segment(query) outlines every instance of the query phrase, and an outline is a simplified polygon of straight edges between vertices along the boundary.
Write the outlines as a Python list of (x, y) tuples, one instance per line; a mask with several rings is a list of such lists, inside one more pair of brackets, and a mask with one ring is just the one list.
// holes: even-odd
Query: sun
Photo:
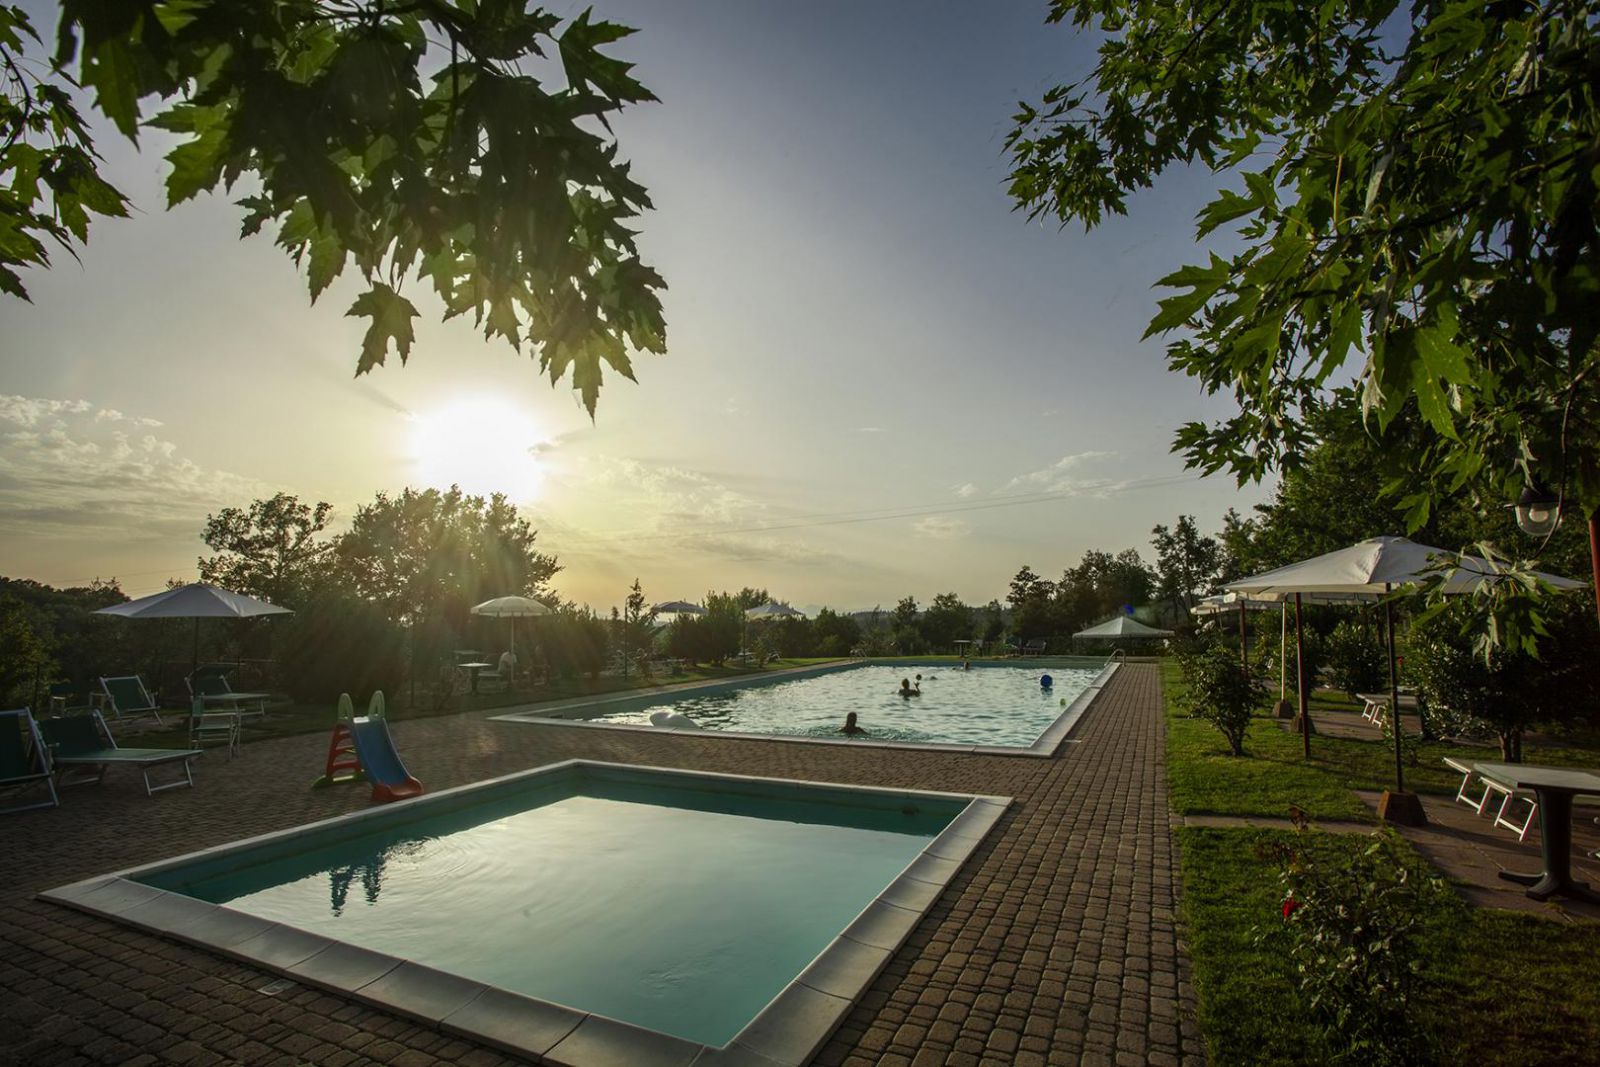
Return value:
[(528, 413), (501, 397), (479, 395), (459, 398), (412, 418), (410, 442), (414, 474), (425, 486), (443, 488), (458, 484), (464, 492), (485, 496), (496, 492), (505, 494), (514, 504), (537, 500), (543, 485), (545, 470), (538, 451), (544, 443), (535, 420)]

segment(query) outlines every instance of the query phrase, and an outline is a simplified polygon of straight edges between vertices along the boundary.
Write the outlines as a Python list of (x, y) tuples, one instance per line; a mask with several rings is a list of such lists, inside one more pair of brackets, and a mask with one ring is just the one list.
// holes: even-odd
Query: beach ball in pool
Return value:
[(1046, 689), (1052, 688), (1053, 684), (1053, 677), (1045, 673), (1040, 679), (1041, 688)]

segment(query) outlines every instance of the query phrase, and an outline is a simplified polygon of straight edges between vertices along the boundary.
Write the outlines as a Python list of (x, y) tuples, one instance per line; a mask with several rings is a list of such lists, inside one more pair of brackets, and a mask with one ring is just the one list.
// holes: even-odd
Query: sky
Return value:
[[(630, 108), (614, 128), (656, 208), (640, 221), (642, 254), (667, 278), (668, 353), (637, 358), (638, 383), (609, 378), (593, 423), (566, 384), (552, 389), (531, 359), (440, 315), (425, 297), (411, 360), (353, 378), (363, 325), (343, 313), (360, 288), (348, 277), (310, 306), (302, 277), (267, 236), (238, 240), (239, 210), (222, 194), (163, 211), (163, 140), (148, 135), (137, 150), (106, 128), (98, 134), (109, 177), (136, 203), (132, 219), (97, 222), (87, 248), (25, 278), (34, 302), (0, 300), (0, 574), (62, 585), (114, 577), (133, 596), (194, 576), (205, 515), (280, 491), (334, 504), (336, 527), (377, 493), (430, 484), (508, 493), (564, 567), (553, 584), (559, 595), (606, 611), (637, 576), (652, 600), (698, 599), (708, 590), (758, 586), (798, 606), (861, 609), (951, 591), (976, 604), (1001, 596), (1022, 564), (1053, 577), (1091, 549), (1149, 548), (1150, 527), (1188, 513), (1213, 530), (1229, 506), (1247, 510), (1266, 493), (1187, 472), (1168, 446), (1182, 421), (1226, 416), (1229, 404), (1165, 369), (1161, 340), (1139, 341), (1158, 299), (1154, 281), (1195, 256), (1192, 219), (1213, 188), (1207, 173), (1178, 173), (1130, 201), (1129, 215), (1091, 232), (1029, 222), (1006, 198), (1003, 140), (1016, 104), (1092, 68), (1093, 42), (1045, 21), (1043, 3), (964, 5), (597, 0), (595, 13), (640, 29), (617, 49), (662, 102)], [(53, 27), (50, 8), (34, 3), (36, 22)]]

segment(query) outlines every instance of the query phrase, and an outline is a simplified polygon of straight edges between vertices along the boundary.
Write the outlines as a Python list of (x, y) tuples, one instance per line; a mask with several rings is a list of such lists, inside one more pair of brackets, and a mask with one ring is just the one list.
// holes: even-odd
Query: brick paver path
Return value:
[[(1022, 759), (494, 723), (481, 713), (393, 724), (398, 746), (414, 774), (436, 789), (572, 757), (832, 781), (1011, 795), (1018, 799), (816, 1058), (822, 1065), (1199, 1064), (1202, 1059), (1183, 949), (1175, 921), (1178, 869), (1166, 799), (1159, 683), (1155, 669), (1136, 663), (1121, 670), (1056, 760)], [(197, 788), (144, 797), (133, 776), (115, 774), (102, 786), (66, 790), (63, 808), (0, 817), (0, 1062), (45, 1066), (71, 1063), (311, 1063), (321, 1065), (458, 1063), (490, 1067), (504, 1056), (436, 1031), (299, 985), (268, 994), (273, 976), (210, 954), (32, 899), (38, 889), (366, 806), (365, 788), (308, 789), (326, 752), (324, 735), (252, 743), (231, 764), (214, 751), (199, 761)]]

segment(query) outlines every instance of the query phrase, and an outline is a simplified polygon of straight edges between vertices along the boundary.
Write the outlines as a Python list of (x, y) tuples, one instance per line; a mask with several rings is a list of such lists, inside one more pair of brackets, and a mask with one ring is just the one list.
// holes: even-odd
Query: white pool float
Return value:
[(649, 721), (652, 726), (668, 728), (693, 729), (697, 730), (702, 728), (689, 717), (679, 712), (663, 710), (654, 712), (649, 715)]

